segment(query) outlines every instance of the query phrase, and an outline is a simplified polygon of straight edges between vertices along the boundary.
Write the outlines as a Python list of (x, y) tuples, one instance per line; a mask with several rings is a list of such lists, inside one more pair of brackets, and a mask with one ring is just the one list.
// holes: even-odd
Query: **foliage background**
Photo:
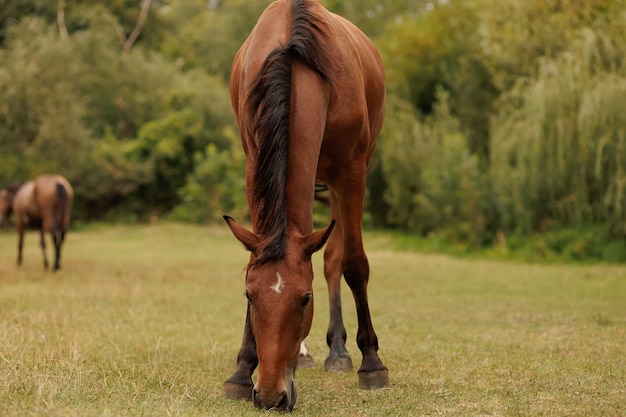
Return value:
[[(388, 88), (388, 114), (368, 183), (367, 225), (397, 229), (435, 241), (450, 242), (462, 252), (485, 248), (505, 252), (521, 248), (544, 260), (560, 252), (573, 259), (626, 261), (626, 80), (626, 7), (623, 0), (499, 0), (401, 0), (326, 0), (326, 7), (356, 23), (375, 41), (386, 64)], [(75, 185), (77, 197), (74, 219), (79, 223), (96, 219), (140, 221), (162, 216), (190, 222), (213, 222), (226, 212), (240, 218), (246, 216), (244, 162), (228, 96), (228, 77), (231, 59), (269, 0), (152, 0), (138, 38), (128, 47), (146, 1), (114, 0), (105, 1), (3, 0), (0, 15), (0, 185), (48, 171), (63, 173)]]

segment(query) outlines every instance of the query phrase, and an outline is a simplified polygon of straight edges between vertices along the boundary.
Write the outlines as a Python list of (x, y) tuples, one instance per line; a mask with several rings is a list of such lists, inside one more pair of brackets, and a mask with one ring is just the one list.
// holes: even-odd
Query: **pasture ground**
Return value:
[[(92, 226), (69, 233), (65, 248), (61, 272), (44, 272), (36, 232), (26, 235), (23, 267), (15, 267), (17, 237), (11, 229), (0, 232), (0, 416), (259, 416), (250, 402), (227, 401), (221, 397), (221, 385), (233, 370), (242, 332), (245, 306), (242, 269), (247, 260), (247, 254), (225, 226), (202, 227), (174, 224), (144, 226)], [(447, 256), (391, 251), (390, 235), (369, 232), (365, 238), (371, 265), (370, 296), (373, 319), (381, 345), (380, 355), (389, 368), (394, 389), (370, 391), (359, 390), (356, 373), (328, 374), (323, 371), (328, 314), (325, 282), (321, 273), (321, 254), (315, 255), (315, 318), (307, 344), (316, 362), (315, 368), (300, 370), (296, 376), (299, 393), (294, 416), (626, 416), (626, 266), (608, 265), (581, 266), (555, 265), (551, 266), (451, 258)], [(355, 342), (356, 321), (352, 299), (344, 285), (344, 315), (355, 369), (361, 362)]]

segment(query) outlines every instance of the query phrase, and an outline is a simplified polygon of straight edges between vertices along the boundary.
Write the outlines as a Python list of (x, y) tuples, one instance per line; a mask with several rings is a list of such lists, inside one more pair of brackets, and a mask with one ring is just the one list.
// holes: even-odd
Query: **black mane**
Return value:
[(330, 81), (326, 71), (329, 59), (319, 44), (319, 36), (324, 36), (324, 25), (311, 9), (314, 4), (306, 0), (293, 0), (293, 21), (288, 44), (272, 51), (265, 60), (252, 86), (247, 105), (251, 114), (255, 117), (254, 132), (258, 146), (258, 155), (254, 175), (252, 199), (257, 211), (257, 221), (255, 233), (264, 240), (263, 247), (255, 262), (260, 263), (280, 260), (285, 256), (287, 227), (286, 210), (286, 188), (288, 167), (290, 106), (292, 71), (292, 59), (298, 58), (319, 74), (323, 80)]
[(5, 189), (13, 194), (15, 194), (22, 185), (23, 183), (20, 181), (15, 181), (11, 183), (5, 188)]

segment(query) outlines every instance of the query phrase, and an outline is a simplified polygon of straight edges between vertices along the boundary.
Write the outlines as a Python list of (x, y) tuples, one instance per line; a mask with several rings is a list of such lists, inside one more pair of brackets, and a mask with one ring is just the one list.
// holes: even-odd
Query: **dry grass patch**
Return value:
[[(221, 397), (221, 384), (232, 372), (241, 337), (244, 316), (243, 271), (248, 256), (225, 227), (202, 227), (168, 224), (153, 226), (89, 228), (69, 234), (60, 273), (44, 273), (36, 234), (27, 235), (23, 268), (14, 267), (16, 238), (13, 232), (0, 232), (0, 416), (48, 415), (53, 416), (258, 416), (251, 403), (227, 401)], [(299, 397), (294, 414), (306, 416), (626, 416), (626, 268), (622, 266), (544, 266), (455, 259), (444, 256), (387, 251), (386, 235), (365, 235), (372, 271), (370, 290), (373, 318), (380, 340), (382, 358), (390, 369), (394, 389), (370, 392), (359, 389), (355, 372), (337, 375), (322, 372), (328, 314), (325, 284), (321, 274), (321, 256), (315, 256), (316, 313), (308, 345), (317, 367), (298, 372)], [(357, 367), (360, 361), (355, 342), (356, 322), (352, 299), (344, 286), (344, 313), (349, 335), (348, 348)]]

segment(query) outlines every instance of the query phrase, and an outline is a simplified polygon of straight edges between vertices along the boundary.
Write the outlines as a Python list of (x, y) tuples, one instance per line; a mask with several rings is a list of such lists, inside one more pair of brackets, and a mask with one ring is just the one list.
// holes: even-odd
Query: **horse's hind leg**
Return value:
[(237, 366), (235, 371), (231, 377), (224, 382), (223, 387), (224, 396), (229, 399), (240, 400), (252, 400), (253, 383), (252, 379), (252, 375), (258, 364), (258, 357), (256, 351), (256, 342), (251, 327), (249, 306), (248, 306), (245, 323), (243, 341), (237, 357)]
[(45, 232), (43, 226), (40, 230), (40, 245), (42, 250), (44, 263), (44, 268), (47, 269), (49, 265), (46, 253)]
[[(341, 283), (342, 269), (341, 262), (343, 251), (343, 231), (341, 222), (337, 222), (335, 228), (328, 241), (326, 247), (324, 254), (324, 273), (326, 278), (329, 294), (330, 316), (329, 325), (326, 337), (330, 351), (324, 365), (325, 371), (338, 372), (344, 372), (352, 369), (352, 362), (350, 356), (345, 347), (346, 337), (346, 332), (342, 318), (341, 295)], [(331, 190), (331, 218), (338, 219), (337, 206), (337, 198)]]
[(312, 368), (314, 365), (314, 361), (312, 357), (308, 352), (306, 347), (305, 340), (301, 341), (300, 350), (297, 366), (297, 368)]
[(52, 233), (55, 250), (55, 261), (53, 270), (56, 271), (60, 269), (60, 265), (61, 249), (63, 241), (63, 237), (64, 233), (62, 231), (58, 230), (59, 231), (55, 231)]
[[(367, 289), (369, 277), (369, 264), (362, 244), (362, 211), (365, 186), (365, 169), (362, 176), (352, 175), (348, 178), (362, 178), (344, 184), (344, 192), (340, 204), (341, 220), (344, 231), (344, 252), (342, 260), (342, 265), (344, 277), (352, 292), (355, 301), (358, 321), (357, 344), (363, 355), (362, 363), (358, 373), (360, 387), (367, 389), (373, 389), (391, 386), (387, 369), (378, 356), (378, 339), (372, 324), (369, 308)], [(358, 212), (354, 209), (358, 207)]]

